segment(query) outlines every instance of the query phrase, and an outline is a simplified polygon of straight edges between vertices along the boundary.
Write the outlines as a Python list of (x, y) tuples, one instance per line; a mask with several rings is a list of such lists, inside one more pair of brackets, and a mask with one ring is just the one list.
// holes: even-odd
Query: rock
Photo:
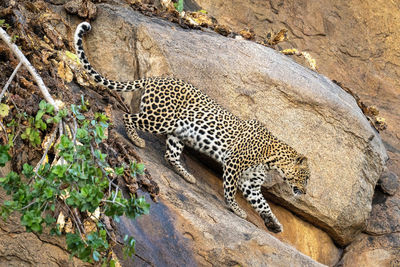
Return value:
[[(376, 106), (380, 112), (379, 116), (384, 117), (389, 127), (380, 133), (390, 158), (388, 165), (389, 171), (385, 172), (380, 179), (378, 190), (375, 194), (370, 217), (367, 222), (366, 232), (374, 236), (363, 239), (381, 240), (386, 237), (374, 237), (378, 235), (387, 235), (398, 243), (400, 239), (399, 235), (391, 235), (399, 230), (399, 205), (400, 197), (398, 193), (400, 169), (400, 99), (397, 94), (400, 83), (400, 74), (398, 67), (400, 63), (399, 53), (400, 48), (396, 43), (400, 36), (400, 21), (396, 20), (400, 15), (399, 3), (395, 1), (388, 2), (368, 0), (361, 3), (353, 0), (337, 2), (327, 1), (274, 1), (221, 1), (195, 0), (198, 4), (221, 23), (225, 24), (237, 31), (248, 27), (254, 30), (257, 35), (264, 36), (267, 31), (278, 31), (284, 28), (288, 29), (289, 42), (278, 44), (277, 49), (296, 48), (302, 51), (307, 51), (316, 59), (318, 72), (338, 81), (359, 95), (364, 104)], [(347, 249), (345, 255), (347, 266), (400, 266), (399, 260), (392, 260), (386, 261), (388, 255), (392, 255), (393, 247), (383, 248), (379, 246), (368, 248), (352, 244), (347, 256)], [(304, 63), (299, 57), (293, 57), (297, 62)], [(383, 195), (379, 190), (392, 196)]]
[[(330, 237), (323, 231), (309, 223), (302, 220), (289, 211), (275, 204), (271, 204), (270, 206), (283, 225), (287, 226), (282, 234), (274, 234), (278, 239), (295, 247), (299, 251), (309, 256), (313, 259), (321, 263), (329, 266), (333, 266), (337, 263), (341, 256), (341, 250), (337, 248)], [(251, 221), (259, 227), (265, 229), (263, 226), (263, 222), (255, 213), (255, 218)]]
[(349, 246), (345, 250), (345, 254), (341, 261), (337, 266), (349, 267), (358, 266), (368, 267), (385, 266), (400, 266), (400, 233), (393, 233), (381, 236), (373, 236), (361, 235)]
[[(157, 203), (151, 202), (150, 214), (142, 216), (135, 220), (122, 219), (118, 226), (121, 236), (128, 234), (134, 236), (136, 243), (136, 251), (139, 256), (134, 258), (134, 266), (283, 266), (323, 266), (289, 245), (282, 242), (268, 232), (258, 215), (242, 197), (238, 196), (239, 204), (248, 212), (249, 221), (243, 220), (224, 207), (222, 181), (212, 172), (190, 154), (184, 153), (182, 160), (188, 168), (197, 178), (196, 185), (189, 184), (172, 170), (166, 163), (161, 152), (165, 145), (164, 140), (150, 134), (143, 134), (146, 141), (146, 148), (137, 151), (147, 168), (160, 187), (160, 195)], [(303, 231), (295, 235), (305, 252), (313, 250), (311, 254), (319, 260), (331, 262), (337, 261), (338, 252), (328, 235), (310, 225), (297, 219), (287, 211), (283, 211), (282, 217), (278, 211), (277, 216), (284, 222), (288, 221), (294, 224), (293, 230)], [(121, 260), (122, 266), (133, 266), (133, 260)], [(121, 114), (117, 113), (113, 115), (115, 123), (120, 118)], [(307, 233), (311, 235), (307, 240), (301, 241)], [(328, 255), (329, 248), (332, 255)], [(273, 206), (274, 211), (278, 210)], [(314, 238), (319, 240), (310, 240)]]
[(388, 171), (383, 173), (378, 182), (378, 184), (383, 191), (384, 192), (389, 195), (393, 196), (397, 191), (400, 185), (400, 182), (398, 176), (393, 172)]
[[(351, 96), (346, 93), (328, 79), (295, 63), (289, 58), (255, 43), (224, 38), (214, 33), (182, 30), (177, 26), (155, 18), (147, 18), (125, 8), (101, 4), (98, 18), (93, 24), (93, 30), (86, 39), (89, 58), (100, 72), (112, 79), (127, 80), (138, 77), (166, 75), (172, 74), (193, 84), (235, 114), (245, 119), (256, 118), (263, 122), (272, 133), (308, 157), (311, 167), (312, 176), (309, 182), (308, 194), (297, 201), (287, 193), (285, 184), (279, 184), (271, 189), (274, 201), (289, 208), (307, 220), (328, 232), (333, 239), (340, 245), (348, 244), (363, 227), (370, 211), (374, 188), (387, 158), (386, 152), (379, 136), (370, 126)], [(128, 61), (122, 66), (118, 61)], [(133, 29), (129, 34), (128, 27)]]
[(379, 235), (391, 233), (400, 232), (400, 194), (394, 197), (386, 195), (378, 191), (376, 191), (374, 196), (372, 210), (370, 216), (367, 221), (365, 232), (374, 235)]
[[(262, 1), (233, 1), (195, 0), (195, 2), (221, 23), (227, 25), (237, 32), (245, 28), (251, 28), (259, 36), (265, 37), (268, 31), (277, 32), (284, 28), (288, 30), (289, 41), (278, 44), (278, 49), (296, 48), (301, 51), (308, 51), (316, 60), (317, 70), (331, 79), (339, 81), (359, 95), (362, 101), (369, 105), (375, 105), (380, 111), (379, 116), (385, 118), (388, 123), (388, 129), (380, 133), (395, 165), (400, 166), (400, 110), (400, 101), (398, 89), (400, 85), (399, 57), (400, 49), (397, 42), (400, 38), (400, 21), (396, 19), (400, 16), (400, 5), (398, 1), (380, 1), (368, 0), (360, 2), (356, 0), (344, 1), (331, 1), (327, 0), (315, 1), (278, 0)], [(393, 171), (400, 175), (400, 168), (396, 167)], [(302, 58), (294, 56), (293, 59), (303, 62)]]

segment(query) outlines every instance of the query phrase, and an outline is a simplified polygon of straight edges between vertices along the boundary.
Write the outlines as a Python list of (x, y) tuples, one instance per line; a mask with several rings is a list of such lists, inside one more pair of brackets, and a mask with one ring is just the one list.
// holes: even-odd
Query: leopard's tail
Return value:
[(104, 77), (92, 67), (87, 58), (84, 51), (82, 38), (85, 33), (91, 30), (91, 25), (87, 22), (81, 22), (77, 27), (74, 36), (74, 43), (76, 52), (80, 60), (88, 74), (100, 85), (104, 86), (111, 90), (120, 91), (133, 91), (137, 90), (145, 85), (146, 79), (132, 81), (126, 82), (122, 82), (110, 80)]

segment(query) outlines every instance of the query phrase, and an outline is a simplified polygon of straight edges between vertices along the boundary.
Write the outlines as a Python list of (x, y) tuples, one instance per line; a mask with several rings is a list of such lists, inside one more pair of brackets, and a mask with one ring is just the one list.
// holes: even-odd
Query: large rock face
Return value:
[[(278, 44), (280, 49), (293, 48), (309, 52), (316, 60), (318, 72), (338, 81), (350, 88), (360, 96), (363, 101), (370, 105), (376, 105), (380, 111), (380, 115), (387, 119), (388, 129), (382, 133), (386, 146), (395, 165), (400, 166), (400, 138), (398, 134), (400, 130), (400, 101), (399, 97), (400, 77), (400, 47), (398, 43), (400, 36), (400, 6), (399, 1), (370, 0), (360, 1), (356, 0), (338, 1), (322, 0), (318, 1), (296, 0), (245, 1), (237, 0), (228, 1), (200, 0), (195, 0), (200, 9), (205, 9), (221, 23), (226, 24), (237, 31), (250, 27), (258, 36), (265, 36), (268, 31), (276, 32), (284, 28), (288, 30), (289, 41)], [(297, 60), (304, 61), (300, 58), (293, 57)], [(400, 168), (396, 167), (399, 175)]]
[[(136, 221), (123, 219), (118, 227), (122, 235), (127, 234), (134, 236), (137, 242), (137, 253), (141, 257), (135, 257), (134, 261), (135, 266), (149, 266), (150, 262), (154, 266), (304, 266), (323, 266), (292, 247), (280, 241), (268, 232), (258, 216), (242, 197), (238, 198), (239, 204), (248, 212), (250, 222), (240, 218), (224, 207), (222, 181), (216, 178), (214, 173), (209, 170), (190, 155), (185, 154), (182, 159), (188, 168), (198, 179), (196, 185), (189, 184), (168, 167), (160, 151), (164, 150), (164, 140), (149, 134), (143, 134), (148, 146), (138, 152), (152, 176), (157, 182), (160, 187), (159, 203), (152, 203), (149, 215), (140, 216)], [(312, 231), (313, 227), (302, 224), (287, 213), (287, 221), (292, 221), (294, 227), (311, 235), (307, 239), (301, 233), (297, 238), (304, 238), (303, 248), (308, 245), (306, 249), (315, 248), (311, 255), (316, 259), (332, 266), (339, 259), (339, 252), (325, 233)], [(123, 266), (132, 266), (132, 261), (124, 261)], [(326, 245), (318, 247), (316, 242), (324, 241)], [(116, 122), (121, 114), (116, 113), (114, 118)]]
[[(175, 26), (159, 20), (146, 18), (126, 9), (101, 5), (100, 15), (93, 25), (93, 31), (87, 39), (89, 57), (96, 68), (110, 78), (128, 80), (139, 77), (167, 75), (171, 74), (194, 84), (235, 114), (245, 119), (255, 118), (263, 122), (271, 132), (309, 158), (312, 175), (309, 183), (308, 194), (297, 201), (288, 194), (286, 185), (278, 184), (272, 188), (273, 200), (288, 207), (304, 218), (328, 232), (336, 242), (343, 245), (349, 243), (362, 228), (371, 208), (371, 202), (375, 186), (387, 157), (379, 136), (371, 127), (355, 103), (354, 99), (326, 78), (295, 63), (290, 59), (272, 50), (248, 41), (241, 41), (224, 38), (213, 33), (181, 30)], [(128, 27), (132, 29), (129, 35)]]
[[(266, 32), (271, 30), (276, 32), (284, 28), (288, 29), (289, 41), (278, 44), (278, 49), (296, 48), (302, 51), (307, 51), (316, 59), (318, 72), (338, 81), (358, 94), (363, 102), (368, 105), (375, 105), (388, 124), (387, 129), (380, 133), (390, 158), (388, 165), (389, 171), (381, 178), (374, 197), (372, 211), (365, 230), (367, 234), (357, 238), (346, 250), (342, 262), (344, 266), (399, 266), (400, 250), (399, 222), (400, 206), (399, 182), (400, 170), (400, 100), (399, 96), (400, 76), (399, 68), (400, 62), (399, 52), (400, 48), (397, 41), (400, 37), (400, 10), (398, 1), (376, 1), (372, 0), (360, 1), (353, 0), (347, 1), (294, 1), (290, 0), (282, 1), (220, 1), (196, 0), (199, 9), (205, 9), (221, 23), (226, 24), (237, 31), (247, 27), (253, 29), (257, 35), (265, 36)], [(303, 59), (294, 56), (294, 59), (304, 64)]]

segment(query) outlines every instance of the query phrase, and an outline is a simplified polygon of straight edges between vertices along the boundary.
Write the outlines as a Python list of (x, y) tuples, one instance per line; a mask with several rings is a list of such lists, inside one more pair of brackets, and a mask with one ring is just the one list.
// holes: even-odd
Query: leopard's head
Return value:
[(306, 188), (308, 180), (310, 176), (310, 172), (307, 159), (306, 157), (298, 154), (295, 154), (286, 164), (279, 166), (278, 171), (280, 172), (284, 179), (292, 189), (294, 195), (296, 196), (306, 194)]

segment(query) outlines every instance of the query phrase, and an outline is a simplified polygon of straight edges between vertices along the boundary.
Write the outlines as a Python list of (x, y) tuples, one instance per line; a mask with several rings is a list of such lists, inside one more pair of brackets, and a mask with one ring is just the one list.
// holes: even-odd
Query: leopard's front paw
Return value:
[(196, 183), (196, 179), (192, 174), (188, 173), (185, 174), (181, 176), (188, 182), (192, 184), (195, 184)]
[(248, 218), (247, 217), (247, 213), (243, 210), (239, 208), (235, 209), (232, 209), (235, 214), (244, 219)]
[(145, 148), (145, 144), (146, 144), (144, 139), (140, 138), (136, 138), (136, 139), (131, 138), (132, 142), (138, 147), (141, 148)]
[(279, 233), (283, 231), (283, 227), (278, 221), (274, 222), (276, 221), (266, 219), (265, 221), (264, 219), (264, 222), (268, 230), (274, 233)]

